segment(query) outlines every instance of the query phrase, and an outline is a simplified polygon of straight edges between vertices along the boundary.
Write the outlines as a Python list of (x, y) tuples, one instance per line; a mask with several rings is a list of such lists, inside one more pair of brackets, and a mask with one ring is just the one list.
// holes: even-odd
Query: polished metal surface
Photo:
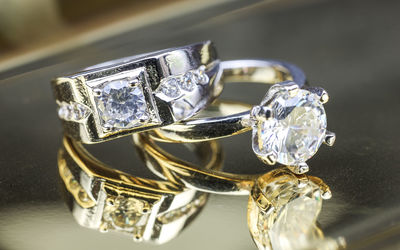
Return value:
[[(371, 0), (359, 1), (283, 1), (264, 2), (223, 13), (225, 6), (171, 19), (43, 59), (18, 69), (0, 82), (0, 108), (2, 137), (0, 143), (0, 249), (10, 250), (55, 249), (211, 249), (256, 249), (249, 233), (246, 218), (248, 196), (210, 195), (207, 204), (197, 218), (177, 237), (162, 246), (133, 242), (131, 238), (111, 233), (104, 234), (78, 225), (61, 196), (63, 183), (59, 178), (56, 155), (61, 145), (62, 129), (56, 113), (49, 80), (66, 72), (74, 72), (84, 67), (112, 59), (210, 39), (217, 45), (220, 59), (225, 60), (248, 58), (277, 58), (295, 63), (305, 71), (313, 84), (328, 89), (331, 99), (326, 109), (329, 114), (329, 126), (338, 136), (334, 148), (322, 148), (309, 164), (313, 166), (309, 174), (320, 178), (331, 188), (332, 198), (323, 202), (317, 225), (329, 238), (345, 237), (348, 249), (399, 249), (400, 199), (400, 164), (399, 129), (400, 119), (399, 86), (400, 73), (398, 69), (400, 36), (399, 2)], [(129, 137), (89, 146), (88, 149), (94, 156), (124, 172), (145, 178), (155, 178), (148, 170), (135, 164), (140, 159), (132, 154), (133, 146)], [(271, 167), (263, 167), (251, 150), (247, 133), (220, 140), (225, 152), (224, 171), (245, 174), (259, 174), (270, 171)], [(222, 98), (256, 104), (265, 93), (265, 84), (248, 86), (232, 84), (223, 91)], [(168, 144), (163, 146), (175, 155), (184, 158), (189, 156), (186, 151)]]
[[(187, 120), (167, 126), (163, 128), (151, 131), (152, 138), (159, 141), (168, 142), (195, 142), (207, 140), (217, 139), (242, 133), (251, 128), (250, 114), (250, 110), (243, 112), (230, 114), (225, 116), (221, 114), (209, 117), (195, 118)], [(264, 83), (270, 85), (286, 81), (293, 81), (300, 87), (304, 86), (306, 82), (306, 77), (304, 73), (301, 69), (294, 65), (286, 62), (282, 62), (274, 60), (233, 60), (231, 61), (222, 61), (220, 64), (221, 83), (228, 83), (240, 82), (253, 83)]]
[[(210, 41), (206, 41), (182, 47), (163, 50), (115, 60), (95, 65), (71, 75), (56, 78), (52, 83), (55, 98), (59, 108), (59, 115), (64, 127), (64, 131), (67, 135), (85, 143), (96, 143), (123, 136), (128, 134), (163, 126), (189, 118), (203, 109), (221, 93), (222, 87), (218, 78), (219, 64), (215, 48)], [(190, 92), (171, 98), (162, 93), (159, 89), (163, 87), (163, 80), (180, 75), (188, 74), (193, 70), (197, 70), (203, 66), (202, 72), (207, 79), (205, 83), (199, 84), (194, 83)], [(103, 103), (102, 89), (117, 82), (119, 89), (124, 89), (112, 104)], [(116, 123), (114, 119), (104, 120), (105, 114), (122, 112), (117, 119), (123, 120), (129, 113), (135, 123), (116, 127), (110, 120)], [(131, 108), (128, 104), (134, 97), (133, 93), (143, 103), (141, 107), (135, 106)], [(119, 103), (125, 103), (126, 107), (121, 111), (115, 110)], [(119, 86), (125, 81), (130, 90), (130, 96), (126, 92), (128, 87), (123, 88)], [(107, 98), (112, 101), (113, 96), (111, 91)], [(105, 106), (102, 111), (101, 106)]]

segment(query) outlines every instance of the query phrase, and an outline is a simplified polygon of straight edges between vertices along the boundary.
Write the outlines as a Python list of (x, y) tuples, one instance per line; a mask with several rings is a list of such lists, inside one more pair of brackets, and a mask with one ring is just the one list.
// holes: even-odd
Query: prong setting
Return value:
[(328, 131), (327, 131), (325, 136), (324, 143), (325, 144), (329, 146), (333, 146), (335, 142), (336, 138), (336, 137), (335, 133)]
[(272, 118), (272, 110), (267, 106), (254, 106), (251, 111), (251, 116), (257, 120), (261, 120), (262, 121)]
[(305, 163), (301, 163), (297, 165), (292, 166), (288, 166), (288, 167), (293, 173), (298, 174), (303, 174), (308, 172), (309, 170), (309, 165), (304, 162)]
[(334, 133), (326, 132), (327, 124), (326, 114), (322, 103), (327, 101), (328, 96), (326, 91), (321, 88), (317, 88), (301, 89), (295, 82), (286, 82), (273, 85), (264, 98), (259, 106), (255, 106), (251, 111), (252, 124), (253, 128), (253, 150), (260, 159), (266, 164), (271, 165), (278, 163), (288, 166), (295, 174), (302, 174), (308, 172), (309, 168), (305, 162), (315, 154), (323, 142), (329, 145), (333, 145), (334, 139)]
[(269, 165), (275, 165), (277, 160), (277, 155), (273, 153), (270, 153), (266, 155), (261, 158), (263, 162)]

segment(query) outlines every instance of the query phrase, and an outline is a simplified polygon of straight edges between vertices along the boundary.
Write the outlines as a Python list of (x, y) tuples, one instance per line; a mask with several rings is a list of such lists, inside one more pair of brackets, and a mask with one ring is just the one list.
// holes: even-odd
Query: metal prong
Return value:
[(100, 96), (102, 94), (102, 90), (100, 89), (95, 89), (94, 88), (93, 93), (95, 96)]
[(108, 224), (106, 223), (102, 223), (99, 228), (99, 230), (101, 233), (105, 233), (108, 232)]
[(112, 125), (108, 124), (104, 124), (103, 126), (104, 132), (111, 132), (112, 130)]
[(299, 90), (299, 86), (295, 83), (293, 82), (289, 82), (291, 83), (287, 83), (282, 86), (288, 91), (288, 92), (291, 97), (293, 97), (297, 94)]
[(309, 171), (309, 166), (305, 163), (300, 163), (300, 164), (293, 166), (288, 166), (289, 169), (296, 174), (303, 174)]
[(136, 242), (141, 242), (143, 239), (141, 234), (133, 234), (133, 240)]
[(308, 176), (309, 180), (318, 185), (322, 193), (321, 196), (324, 199), (330, 199), (332, 196), (332, 194), (328, 185), (321, 180), (320, 178), (313, 176)]
[(277, 155), (273, 153), (271, 153), (267, 154), (268, 155), (262, 157), (262, 161), (267, 164), (270, 165), (274, 165), (276, 164), (277, 156)]
[(129, 84), (131, 87), (135, 87), (139, 82), (139, 80), (138, 79), (133, 79)]
[(323, 190), (323, 192), (321, 196), (321, 197), (326, 200), (331, 198), (332, 196), (332, 194), (330, 190), (329, 189), (327, 190)]
[(306, 89), (310, 90), (309, 91), (315, 94), (319, 97), (320, 102), (323, 104), (327, 103), (329, 100), (329, 96), (327, 92), (327, 91), (320, 87), (310, 87)]
[(106, 200), (106, 204), (109, 206), (114, 206), (115, 202), (114, 204), (114, 199), (110, 198), (107, 198)]
[(254, 106), (251, 111), (251, 116), (257, 119), (258, 120), (266, 120), (272, 117), (272, 111), (269, 107), (265, 106)]
[(320, 96), (320, 102), (324, 104), (328, 102), (329, 101), (329, 97), (328, 93), (324, 90), (323, 90)]
[(335, 133), (327, 131), (325, 136), (324, 143), (329, 146), (333, 146), (333, 145), (335, 141), (336, 137)]

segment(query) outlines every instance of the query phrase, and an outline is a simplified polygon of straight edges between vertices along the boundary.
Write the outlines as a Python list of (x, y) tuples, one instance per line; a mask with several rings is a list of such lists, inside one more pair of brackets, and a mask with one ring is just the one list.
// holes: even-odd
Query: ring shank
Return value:
[[(245, 132), (250, 130), (250, 105), (246, 111), (242, 109), (245, 105), (232, 102), (218, 102), (212, 108), (220, 111), (218, 115), (211, 117), (204, 117), (204, 111), (194, 118), (158, 129), (149, 132), (150, 137), (156, 141), (185, 143), (186, 142), (197, 142), (222, 138)], [(272, 60), (235, 60), (233, 61), (224, 61), (220, 63), (221, 73), (221, 81), (225, 83), (232, 82), (245, 82), (273, 84), (285, 81), (293, 81), (301, 87), (305, 86), (306, 80), (304, 72), (299, 68), (292, 64), (284, 62)], [(228, 109), (232, 113), (226, 114)]]

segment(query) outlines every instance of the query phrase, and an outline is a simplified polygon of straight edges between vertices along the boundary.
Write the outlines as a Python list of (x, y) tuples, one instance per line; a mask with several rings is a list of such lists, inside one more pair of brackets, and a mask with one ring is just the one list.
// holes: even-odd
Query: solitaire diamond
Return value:
[(141, 125), (141, 123), (148, 121), (149, 117), (148, 109), (142, 87), (138, 84), (135, 85), (127, 79), (122, 79), (105, 83), (102, 87), (102, 89), (95, 90), (95, 99), (98, 111), (101, 118), (102, 126), (110, 128), (120, 128), (122, 129), (135, 127)]
[(282, 164), (295, 166), (305, 162), (315, 154), (326, 137), (327, 120), (324, 108), (321, 101), (321, 97), (316, 94), (304, 89), (281, 87), (275, 85), (263, 101), (261, 106), (257, 106), (253, 109), (252, 114), (255, 121), (253, 128), (253, 151), (260, 157), (273, 156), (273, 159)]

